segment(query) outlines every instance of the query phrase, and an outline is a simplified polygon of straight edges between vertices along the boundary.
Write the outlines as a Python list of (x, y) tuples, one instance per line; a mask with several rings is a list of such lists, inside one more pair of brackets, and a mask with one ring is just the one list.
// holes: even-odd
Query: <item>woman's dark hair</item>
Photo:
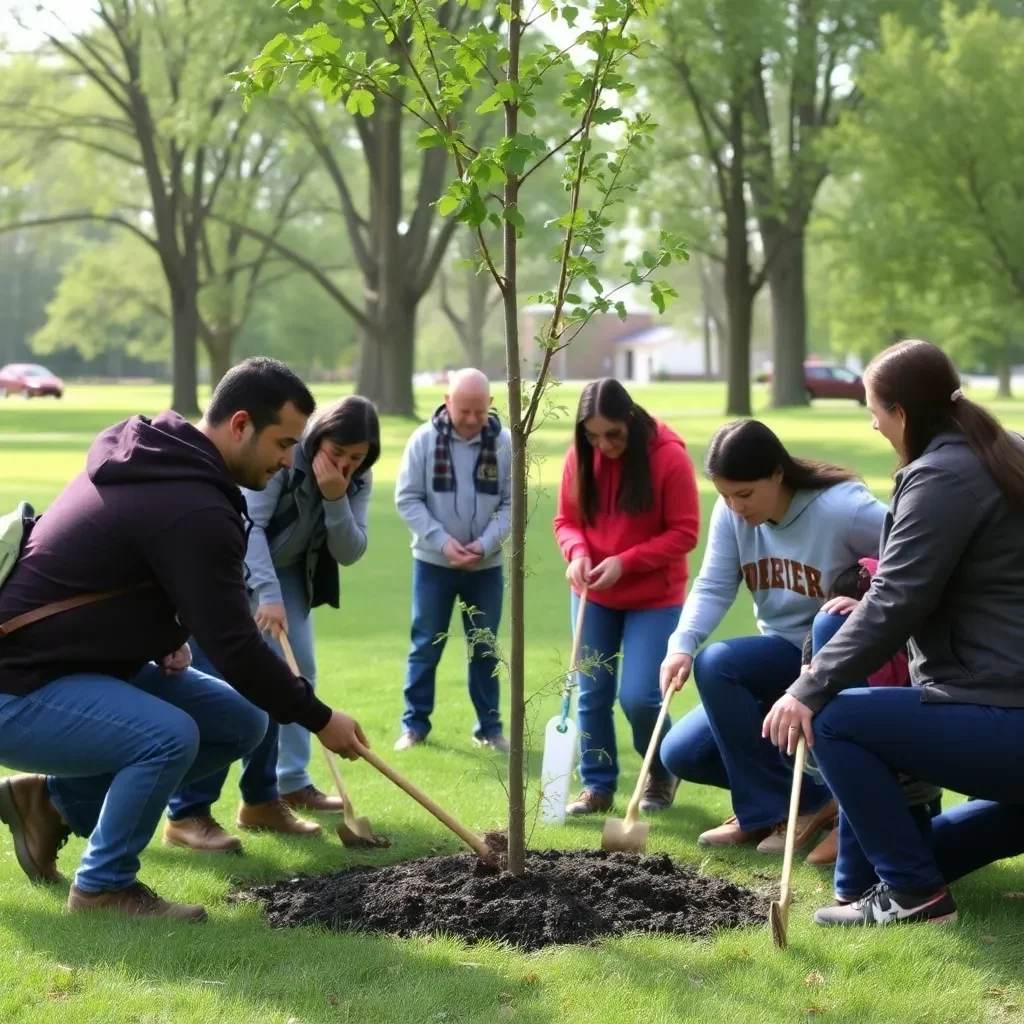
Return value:
[(380, 456), (380, 434), (379, 421), (376, 409), (372, 402), (360, 395), (350, 395), (325, 407), (317, 413), (308, 426), (304, 446), (307, 457), (312, 459), (323, 441), (327, 440), (341, 446), (368, 442), (369, 448), (367, 455), (352, 478), (357, 479), (369, 471)]
[(575, 435), (577, 505), (583, 522), (588, 525), (593, 523), (598, 511), (598, 493), (593, 461), (594, 449), (587, 437), (584, 422), (595, 415), (607, 420), (624, 423), (628, 430), (626, 448), (621, 457), (622, 473), (618, 493), (613, 499), (617, 510), (630, 515), (641, 514), (652, 510), (654, 499), (650, 468), (649, 444), (658, 430), (655, 421), (643, 408), (636, 404), (621, 383), (612, 377), (588, 383), (582, 393), (577, 411)]
[(1024, 511), (1024, 450), (986, 409), (962, 395), (958, 371), (949, 356), (934, 344), (920, 340), (905, 340), (885, 349), (870, 362), (864, 374), (865, 381), (879, 401), (890, 411), (898, 405), (904, 412), (905, 421), (901, 467), (920, 458), (934, 437), (945, 431), (959, 432), (987, 469), (1013, 508)]
[(781, 469), (783, 484), (793, 490), (822, 490), (839, 483), (861, 479), (856, 473), (848, 469), (824, 462), (797, 458), (791, 456), (775, 433), (759, 420), (746, 419), (731, 422), (720, 428), (712, 437), (705, 457), (705, 471), (708, 477), (718, 477), (737, 482), (750, 482), (769, 478)]

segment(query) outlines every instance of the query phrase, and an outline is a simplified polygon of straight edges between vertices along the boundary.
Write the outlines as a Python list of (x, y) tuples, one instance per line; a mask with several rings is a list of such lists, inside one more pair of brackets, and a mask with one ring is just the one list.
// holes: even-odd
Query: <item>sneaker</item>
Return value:
[(50, 799), (44, 775), (21, 774), (0, 780), (0, 821), (6, 823), (11, 832), (15, 854), (21, 868), (33, 883), (59, 884), (66, 881), (57, 869), (57, 857), (60, 850), (66, 843), (71, 831)]
[(285, 834), (308, 836), (319, 834), (322, 830), (320, 824), (297, 817), (288, 805), (279, 799), (256, 804), (241, 803), (237, 815), (236, 824), (241, 829), (255, 831), (270, 831)]
[[(817, 811), (798, 816), (796, 824), (796, 834), (794, 850), (799, 851), (808, 846), (818, 833), (836, 817), (837, 806), (834, 800), (830, 800), (826, 805)], [(757, 846), (758, 852), (770, 855), (784, 855), (787, 829), (787, 822), (783, 821), (774, 826), (767, 837)]]
[(151, 888), (138, 881), (123, 890), (89, 893), (72, 884), (67, 905), (70, 912), (111, 909), (128, 916), (139, 917), (174, 918), (187, 921), (201, 922), (207, 920), (207, 911), (201, 906), (170, 902), (159, 897)]
[(240, 840), (226, 831), (210, 814), (166, 821), (162, 839), (163, 845), (171, 847), (181, 847), (205, 852), (226, 853), (242, 853), (242, 844)]
[(325, 813), (344, 813), (344, 803), (339, 797), (326, 795), (311, 784), (297, 790), (280, 794), (280, 798), (285, 804), (294, 809)]
[(501, 733), (490, 736), (474, 738), (474, 745), (478, 747), (485, 747), (504, 754), (508, 754), (510, 750), (510, 743)]
[(714, 847), (724, 847), (757, 843), (770, 834), (770, 829), (766, 828), (747, 830), (741, 829), (736, 816), (732, 815), (724, 821), (722, 825), (701, 834), (698, 838), (698, 845)]
[(425, 738), (410, 730), (406, 730), (398, 739), (395, 743), (393, 749), (396, 751), (403, 751), (417, 746), (425, 742)]
[(815, 866), (834, 865), (838, 855), (838, 826), (834, 825), (824, 840), (809, 853), (806, 859), (807, 864)]
[(583, 789), (575, 801), (569, 804), (566, 809), (566, 813), (570, 815), (584, 815), (609, 811), (613, 804), (613, 796), (589, 789)]
[(665, 778), (656, 778), (649, 775), (639, 806), (640, 811), (649, 813), (663, 811), (669, 809), (672, 804), (679, 785), (679, 780), (671, 775)]
[(859, 900), (847, 905), (840, 905), (819, 909), (814, 915), (815, 923), (822, 926), (884, 925), (892, 923), (915, 923), (924, 922), (936, 924), (954, 923), (957, 919), (957, 910), (949, 889), (944, 886), (930, 893), (918, 894), (894, 890), (883, 882), (868, 890)]

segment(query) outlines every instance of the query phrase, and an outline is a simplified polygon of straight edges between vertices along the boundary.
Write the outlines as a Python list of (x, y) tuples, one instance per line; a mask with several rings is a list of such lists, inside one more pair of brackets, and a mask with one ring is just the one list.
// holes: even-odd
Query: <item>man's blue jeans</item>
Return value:
[(203, 778), (251, 751), (263, 739), (268, 716), (225, 683), (193, 669), (168, 677), (152, 663), (129, 682), (100, 674), (82, 673), (61, 678), (25, 696), (0, 694), (0, 762), (18, 770), (48, 774), (47, 785), (53, 802), (73, 832), (89, 838), (74, 883), (87, 892), (120, 890), (134, 883), (139, 866), (139, 855), (153, 836), (170, 795), (180, 783)]
[(458, 598), (468, 607), (461, 614), (469, 648), (468, 689), (477, 717), (472, 735), (481, 738), (499, 735), (502, 731), (499, 707), (498, 663), (488, 636), (497, 637), (501, 618), (504, 584), (501, 566), (474, 571), (438, 566), (414, 558), (413, 566), (412, 647), (408, 658), (404, 695), (405, 709), (402, 719), (402, 729), (424, 738), (431, 729), (430, 716), (434, 709), (436, 669), (445, 648), (454, 605)]
[[(740, 828), (746, 831), (771, 827), (787, 819), (793, 774), (793, 762), (762, 736), (763, 719), (774, 702), (800, 674), (801, 650), (781, 637), (765, 635), (729, 639), (707, 645), (697, 656), (692, 671), (702, 703), (676, 724), (662, 743), (661, 757), (666, 769), (684, 780), (729, 789)], [(800, 813), (813, 813), (832, 799), (828, 788), (806, 777), (802, 783)]]
[[(590, 601), (584, 615), (580, 657), (582, 663), (591, 662), (586, 671), (578, 673), (578, 719), (581, 753), (580, 772), (584, 788), (609, 796), (616, 791), (619, 770), (614, 722), (616, 694), (632, 730), (633, 747), (642, 756), (646, 753), (660, 710), (659, 670), (669, 638), (678, 623), (681, 606), (642, 610), (614, 610)], [(658, 760), (652, 763), (651, 777), (666, 778), (668, 773)], [(574, 628), (579, 599), (574, 593), (571, 599), (571, 621)], [(662, 736), (668, 732), (671, 722), (667, 718)]]
[[(290, 793), (311, 784), (308, 768), (311, 739), (309, 731), (296, 723), (281, 725), (270, 719), (263, 741), (243, 760), (240, 789), (243, 801), (250, 805), (274, 800), (281, 793)], [(301, 674), (315, 686), (316, 668), (312, 617), (308, 609), (305, 579), (300, 567), (283, 569), (278, 572), (288, 624), (288, 636)], [(169, 801), (168, 816), (173, 820), (209, 814), (212, 806), (220, 797), (230, 766), (177, 790)], [(219, 674), (195, 641), (190, 639), (194, 667), (219, 679)], [(262, 638), (283, 659), (283, 649), (268, 633)]]

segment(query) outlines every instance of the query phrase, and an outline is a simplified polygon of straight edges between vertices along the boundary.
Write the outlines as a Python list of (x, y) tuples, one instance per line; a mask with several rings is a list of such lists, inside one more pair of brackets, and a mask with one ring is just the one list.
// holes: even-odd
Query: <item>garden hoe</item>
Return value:
[(774, 945), (779, 948), (785, 948), (788, 940), (788, 917), (791, 898), (791, 878), (803, 772), (806, 752), (805, 737), (801, 729), (794, 761), (794, 771), (782, 871), (780, 899), (771, 903), (769, 913), (769, 925)]
[(603, 850), (641, 853), (645, 852), (650, 823), (636, 821), (639, 805), (659, 742), (671, 699), (676, 690), (675, 686), (670, 685), (665, 694), (656, 724), (652, 734), (636, 786), (627, 808), (625, 819), (610, 818), (606, 820), (602, 836), (601, 845)]
[[(321, 745), (330, 772), (333, 778), (338, 795), (343, 804), (343, 821), (338, 824), (336, 831), (343, 845), (348, 848), (381, 848), (391, 846), (390, 840), (386, 837), (375, 834), (368, 819), (356, 817), (340, 772), (334, 758), (328, 749)], [(283, 630), (279, 639), (290, 669), (296, 675), (300, 675), (291, 646)]]
[(577, 727), (569, 717), (573, 680), (573, 676), (577, 672), (582, 638), (582, 629), (587, 599), (587, 587), (581, 593), (576, 617), (571, 659), (565, 678), (561, 713), (551, 718), (545, 727), (545, 739), (541, 775), (541, 820), (547, 824), (560, 824), (564, 822), (577, 745)]

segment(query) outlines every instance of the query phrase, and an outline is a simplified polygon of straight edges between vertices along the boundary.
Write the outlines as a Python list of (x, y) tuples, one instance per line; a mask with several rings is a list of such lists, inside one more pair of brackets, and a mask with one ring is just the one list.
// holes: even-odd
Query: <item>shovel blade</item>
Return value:
[(337, 833), (343, 845), (348, 848), (385, 848), (391, 845), (390, 841), (387, 837), (374, 834), (367, 818), (354, 818), (349, 824), (343, 821), (337, 825)]
[(645, 851), (650, 824), (646, 822), (635, 821), (629, 825), (624, 819), (610, 818), (606, 820), (602, 834), (601, 846), (603, 850), (636, 853), (641, 853)]
[(541, 821), (546, 824), (564, 824), (572, 775), (577, 754), (577, 727), (571, 719), (567, 719), (563, 727), (560, 715), (549, 720), (546, 727), (541, 775), (541, 800), (540, 809)]
[(769, 915), (769, 923), (773, 944), (778, 948), (786, 948), (788, 941), (788, 904), (784, 905), (777, 901), (773, 901), (770, 906)]

